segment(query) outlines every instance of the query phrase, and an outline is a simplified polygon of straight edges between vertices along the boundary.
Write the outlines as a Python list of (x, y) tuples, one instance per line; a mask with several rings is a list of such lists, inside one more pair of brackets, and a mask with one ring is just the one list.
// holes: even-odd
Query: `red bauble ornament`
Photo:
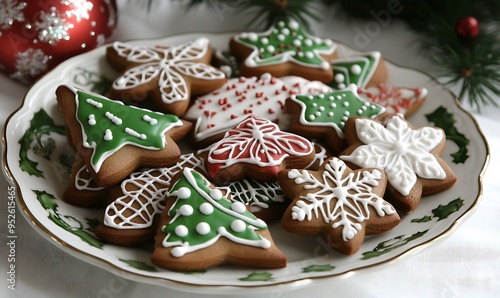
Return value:
[(54, 67), (61, 62), (76, 55), (95, 48), (105, 43), (110, 36), (115, 27), (117, 19), (117, 10), (115, 0), (45, 0), (41, 1), (21, 0), (5, 0), (0, 2), (0, 64), (0, 70), (12, 78), (24, 83), (31, 82)]
[(476, 37), (479, 33), (479, 28), (480, 30), (479, 24), (476, 18), (472, 17), (468, 16), (470, 17), (464, 17), (458, 20), (456, 26), (456, 31), (458, 35), (459, 36), (465, 38), (472, 38)]

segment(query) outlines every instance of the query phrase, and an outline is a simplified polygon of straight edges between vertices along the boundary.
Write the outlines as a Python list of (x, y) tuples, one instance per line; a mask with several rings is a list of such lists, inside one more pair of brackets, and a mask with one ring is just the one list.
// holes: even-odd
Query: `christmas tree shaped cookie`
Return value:
[(394, 115), (386, 119), (382, 123), (375, 120), (363, 118), (354, 118), (349, 120), (345, 129), (349, 147), (340, 154), (340, 158), (347, 162), (354, 167), (375, 167), (385, 171), (388, 179), (388, 188), (385, 197), (398, 210), (408, 214), (417, 208), (422, 195), (429, 195), (441, 192), (450, 188), (456, 181), (456, 177), (451, 169), (440, 156), (445, 149), (446, 135), (442, 129), (431, 127), (414, 128), (400, 115)]
[(67, 127), (67, 134), (69, 143), (83, 159), (90, 174), (98, 186), (108, 186), (118, 183), (139, 167), (168, 166), (176, 163), (180, 156), (180, 151), (174, 140), (181, 138), (190, 130), (190, 124), (182, 121), (175, 115), (164, 114), (125, 105), (121, 102), (111, 100), (103, 96), (61, 85), (56, 91), (57, 99)]
[(350, 255), (357, 252), (364, 239), (365, 235), (378, 234), (388, 231), (401, 222), (399, 216), (394, 208), (382, 198), (387, 184), (386, 176), (383, 171), (373, 168), (366, 168), (353, 171), (340, 159), (333, 157), (325, 161), (318, 171), (300, 170), (296, 169), (281, 171), (279, 175), (279, 182), (286, 196), (293, 200), (284, 215), (282, 221), (282, 226), (286, 231), (302, 235), (312, 236), (317, 235), (324, 237), (329, 245), (333, 248), (344, 254)]
[(174, 114), (179, 116), (184, 114), (189, 105), (190, 95), (198, 95), (210, 92), (222, 86), (225, 82), (226, 78), (223, 72), (209, 65), (212, 51), (207, 38), (202, 37), (187, 43), (170, 47), (160, 47), (134, 46), (119, 42), (115, 43), (107, 49), (106, 57), (109, 63), (119, 71), (123, 71), (113, 83), (109, 96), (126, 101), (138, 102), (150, 98), (160, 111)]
[(292, 75), (300, 76), (309, 80), (315, 80), (328, 83), (333, 79), (333, 73), (329, 61), (336, 57), (336, 45), (330, 39), (322, 39), (307, 33), (301, 24), (292, 18), (282, 18), (275, 23), (268, 31), (261, 33), (242, 33), (232, 38), (230, 42), (230, 48), (237, 58), (243, 61), (240, 68), (241, 75), (246, 76), (257, 76), (268, 72), (277, 77)]
[(204, 269), (222, 264), (231, 264), (264, 268), (281, 268), (286, 266), (286, 258), (283, 254), (274, 244), (264, 221), (258, 219), (248, 211), (242, 202), (231, 202), (219, 189), (215, 188), (199, 173), (190, 168), (184, 168), (182, 172), (174, 179), (168, 195), (167, 204), (162, 216), (156, 239), (152, 260), (155, 265), (173, 270), (191, 271)]
[(357, 55), (334, 59), (331, 62), (333, 69), (334, 79), (328, 84), (333, 88), (338, 90), (340, 89), (344, 89), (351, 84), (355, 84), (357, 87), (361, 88), (374, 86), (380, 83), (386, 82), (388, 75), (384, 60), (381, 56), (380, 52), (369, 52), (367, 53), (361, 53)]
[(286, 111), (292, 116), (292, 120), (289, 130), (293, 132), (309, 138), (313, 138), (323, 140), (326, 144), (335, 154), (345, 149), (346, 145), (343, 129), (348, 119), (352, 117), (360, 116), (373, 118), (382, 114), (386, 110), (382, 107), (361, 99), (357, 93), (357, 87), (351, 83), (346, 89), (312, 95), (295, 95), (286, 101)]

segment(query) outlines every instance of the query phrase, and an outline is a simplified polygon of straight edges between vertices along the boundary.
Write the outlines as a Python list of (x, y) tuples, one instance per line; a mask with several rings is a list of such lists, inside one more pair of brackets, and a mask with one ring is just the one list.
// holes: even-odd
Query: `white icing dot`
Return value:
[(123, 121), (118, 117), (109, 112), (107, 112), (106, 111), (105, 116), (116, 125), (121, 125)]
[(158, 120), (150, 117), (149, 115), (144, 115), (143, 118), (143, 120), (151, 124), (152, 125), (156, 125), (158, 122)]
[(179, 208), (179, 213), (183, 216), (191, 216), (193, 213), (193, 207), (189, 205), (184, 205)]
[(314, 107), (317, 107), (317, 103), (313, 102), (315, 103), (312, 103), (313, 108)]
[(334, 115), (334, 113), (330, 111), (328, 114), (328, 116), (333, 117)]
[(317, 111), (316, 113), (315, 111), (315, 115), (319, 117), (320, 115), (321, 117), (321, 112)]
[(290, 20), (288, 24), (289, 28), (293, 30), (297, 30), (299, 27), (299, 23), (293, 20)]
[(347, 121), (349, 118), (347, 116), (343, 116), (342, 119), (343, 121)]
[(268, 44), (269, 40), (265, 37), (264, 36), (261, 40), (261, 43), (265, 45)]
[(325, 45), (330, 46), (334, 45), (333, 44), (333, 41), (329, 39), (325, 39), (327, 40), (324, 40)]
[(285, 25), (286, 24), (282, 21), (279, 21), (278, 24), (279, 27), (284, 27)]
[(241, 214), (245, 212), (246, 210), (246, 206), (241, 202), (237, 201), (232, 203), (231, 208), (233, 211)]
[(334, 78), (337, 83), (341, 83), (344, 82), (345, 78), (344, 75), (339, 73), (340, 74), (336, 74)]
[(128, 134), (139, 139), (145, 140), (148, 137), (144, 134), (141, 134), (132, 129), (127, 127), (124, 131)]
[(363, 112), (363, 110), (362, 109), (358, 109), (357, 113), (359, 114), (357, 115), (361, 115)]
[(296, 47), (300, 47), (302, 44), (302, 42), (300, 40), (296, 39), (293, 41), (293, 43)]
[(220, 191), (222, 190), (216, 189), (212, 189), (210, 192), (210, 197), (215, 200), (220, 200), (223, 196), (222, 192)]
[(95, 115), (92, 114), (90, 115), (89, 116), (88, 124), (92, 126), (96, 124)]
[(104, 140), (109, 141), (111, 141), (113, 138), (112, 131), (110, 129), (106, 129), (104, 137)]
[(325, 70), (329, 69), (330, 67), (330, 63), (326, 62), (328, 61), (323, 61), (322, 63), (321, 61), (320, 67)]
[(284, 28), (281, 30), (282, 34), (287, 35), (291, 34), (290, 33), (290, 30), (288, 28)]
[(359, 65), (355, 64), (356, 65), (352, 65), (351, 68), (351, 73), (355, 74), (353, 75), (357, 75), (361, 74), (362, 69), (361, 68)]
[(308, 95), (308, 99), (311, 100), (315, 99), (314, 98), (314, 96), (312, 95)]
[(183, 247), (176, 247), (171, 250), (171, 255), (175, 257), (181, 257), (185, 255), (186, 251), (187, 250)]
[(347, 101), (346, 100), (343, 104), (344, 107), (348, 107), (349, 106), (349, 102)]
[(325, 98), (324, 97), (324, 94), (320, 94), (317, 96), (321, 99)]
[(202, 214), (209, 215), (213, 213), (214, 209), (214, 207), (209, 203), (203, 203), (199, 208), (199, 209)]
[(335, 100), (334, 99), (334, 96), (330, 96), (327, 98), (331, 101)]
[(302, 52), (298, 52), (298, 56), (301, 57), (305, 56), (304, 55), (304, 53)]
[(311, 120), (315, 120), (316, 119), (315, 115), (310, 115), (309, 118)]
[(275, 49), (274, 46), (270, 45), (267, 47), (267, 51), (271, 53), (274, 53)]
[(175, 228), (175, 234), (180, 237), (184, 237), (188, 235), (188, 231), (189, 232), (187, 227), (183, 225), (180, 225)]
[(343, 89), (347, 87), (346, 86), (344, 83), (342, 83), (338, 85), (339, 89)]
[(309, 47), (313, 45), (313, 41), (310, 39), (305, 39), (304, 42), (305, 45)]
[(247, 35), (250, 41), (257, 41), (258, 37), (259, 36), (255, 33), (250, 33)]
[(93, 100), (89, 98), (89, 99), (86, 100), (86, 102), (96, 107), (97, 108), (102, 108), (103, 106), (103, 104), (94, 100)]
[(330, 104), (331, 108), (336, 108), (336, 103), (332, 102), (334, 103), (331, 103), (331, 106)]
[(349, 111), (345, 111), (344, 114), (346, 116), (350, 116), (350, 112)]
[(246, 226), (245, 222), (239, 219), (235, 220), (231, 223), (231, 228), (234, 232), (238, 232), (239, 233), (245, 231), (246, 227)]
[(310, 51), (309, 51), (305, 53), (306, 57), (309, 59), (315, 58), (314, 57), (314, 53)]
[(320, 111), (324, 111), (325, 109), (325, 107), (321, 106), (319, 108)]
[(277, 38), (279, 39), (277, 40), (284, 41), (285, 39), (285, 35), (281, 34), (278, 34)]
[(177, 190), (177, 197), (180, 199), (188, 199), (191, 195), (191, 190), (189, 188), (185, 187), (182, 187)]
[(201, 235), (205, 235), (209, 233), (210, 231), (210, 225), (208, 223), (204, 222), (200, 222), (196, 227), (196, 231)]

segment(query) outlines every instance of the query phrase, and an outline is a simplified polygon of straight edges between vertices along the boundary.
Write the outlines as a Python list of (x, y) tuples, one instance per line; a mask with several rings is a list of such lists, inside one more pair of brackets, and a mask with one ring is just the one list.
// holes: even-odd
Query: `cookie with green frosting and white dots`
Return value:
[(336, 57), (336, 45), (332, 40), (319, 38), (308, 33), (299, 22), (291, 18), (282, 18), (275, 23), (272, 27), (265, 32), (260, 33), (246, 32), (233, 37), (230, 42), (230, 48), (236, 57), (242, 61), (240, 68), (241, 75), (246, 76), (259, 76), (264, 73), (270, 73), (277, 77), (281, 77), (289, 75), (297, 75), (309, 80), (315, 80), (328, 83), (333, 79), (332, 67), (329, 62)]
[(175, 141), (180, 139), (188, 133), (191, 126), (189, 122), (181, 120), (174, 115), (160, 113), (127, 105), (100, 95), (80, 89), (66, 86), (61, 86), (56, 89), (57, 100), (65, 122), (69, 145), (83, 158), (91, 176), (98, 186), (109, 186), (120, 182), (139, 167), (163, 167), (173, 165), (179, 160), (181, 153)]
[(347, 144), (344, 136), (343, 129), (348, 119), (352, 117), (359, 116), (373, 118), (383, 114), (385, 112), (385, 108), (361, 99), (358, 95), (356, 86), (351, 83), (347, 88), (340, 90), (312, 95), (295, 95), (286, 100), (286, 112), (291, 115), (292, 120), (289, 129), (292, 132), (310, 138), (321, 140), (336, 154), (346, 148)]
[(184, 168), (174, 179), (167, 196), (167, 203), (161, 217), (155, 243), (152, 261), (155, 265), (172, 270), (187, 271), (201, 270), (223, 264), (230, 264), (262, 268), (282, 268), (286, 266), (287, 260), (285, 255), (277, 248), (272, 239), (266, 223), (249, 212), (242, 202), (230, 200), (230, 194), (224, 195), (221, 189), (216, 188), (200, 173), (190, 168)]
[(356, 55), (333, 59), (331, 63), (333, 70), (333, 80), (328, 84), (333, 88), (339, 90), (344, 89), (351, 84), (353, 84), (360, 88), (370, 87), (387, 81), (388, 77), (387, 71), (384, 60), (379, 52), (369, 52), (365, 53), (361, 53)]

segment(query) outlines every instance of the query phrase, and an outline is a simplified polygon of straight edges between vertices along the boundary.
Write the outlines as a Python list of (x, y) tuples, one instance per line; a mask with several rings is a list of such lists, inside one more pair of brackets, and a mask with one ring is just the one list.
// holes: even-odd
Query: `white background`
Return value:
[[(475, 213), (449, 236), (414, 255), (368, 271), (362, 271), (343, 279), (329, 279), (307, 287), (274, 290), (269, 287), (269, 293), (257, 295), (267, 297), (388, 297), (500, 297), (500, 200), (498, 196), (500, 165), (497, 153), (500, 149), (500, 108), (486, 107), (479, 113), (472, 110), (489, 142), (491, 153), (490, 164), (484, 178), (484, 195)], [(198, 295), (155, 286), (142, 284), (121, 278), (66, 254), (36, 232), (18, 212), (16, 230), (18, 235), (16, 251), (16, 291), (7, 290), (7, 258), (8, 252), (5, 222), (0, 223), (0, 297), (203, 297)], [(139, 1), (119, 0), (119, 23), (112, 40), (121, 40), (160, 37), (189, 32), (221, 32), (246, 29), (250, 15), (237, 14), (235, 8), (227, 5), (212, 9), (202, 7), (186, 12), (180, 1), (157, 1), (151, 12), (147, 12), (146, 6)], [(415, 68), (436, 76), (438, 71), (427, 58), (419, 53), (416, 38), (403, 23), (390, 19), (380, 24), (374, 19), (370, 21), (353, 21), (334, 8), (322, 9), (323, 19), (321, 23), (313, 22), (313, 30), (317, 35), (334, 39), (361, 50), (380, 50), (385, 58), (397, 64)], [(0, 119), (2, 123), (21, 103), (23, 96), (28, 88), (0, 74)], [(2, 176), (0, 182), (0, 218), (6, 218), (8, 183)], [(249, 290), (242, 290), (241, 297), (258, 297)], [(259, 29), (254, 25), (252, 29)]]

